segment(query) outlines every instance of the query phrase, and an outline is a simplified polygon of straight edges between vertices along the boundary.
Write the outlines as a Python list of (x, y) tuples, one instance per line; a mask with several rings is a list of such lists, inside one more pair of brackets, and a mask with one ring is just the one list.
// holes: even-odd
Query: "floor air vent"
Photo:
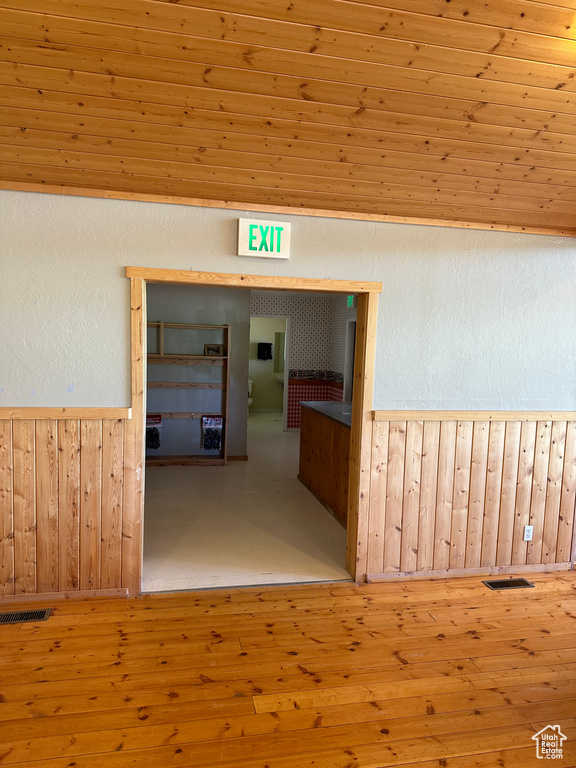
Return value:
[(48, 619), (52, 609), (45, 609), (43, 610), (18, 611), (6, 613), (0, 613), (0, 625), (9, 624), (44, 621)]
[(510, 579), (483, 581), (486, 586), (493, 590), (501, 590), (525, 588), (533, 588), (535, 585), (523, 578), (513, 578)]

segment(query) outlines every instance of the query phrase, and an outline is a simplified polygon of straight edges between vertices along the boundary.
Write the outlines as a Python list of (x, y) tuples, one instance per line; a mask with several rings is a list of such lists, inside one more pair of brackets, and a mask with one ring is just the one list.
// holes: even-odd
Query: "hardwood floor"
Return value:
[(532, 736), (547, 725), (559, 725), (565, 737), (563, 760), (546, 761), (564, 767), (576, 765), (576, 573), (534, 576), (535, 589), (490, 592), (478, 578), (365, 585), (343, 584), (238, 589), (148, 596), (139, 599), (41, 603), (55, 608), (48, 622), (0, 626), (0, 765), (24, 768), (173, 768), (215, 766), (226, 768), (376, 768), (401, 765), (410, 768), (522, 768), (539, 765)]

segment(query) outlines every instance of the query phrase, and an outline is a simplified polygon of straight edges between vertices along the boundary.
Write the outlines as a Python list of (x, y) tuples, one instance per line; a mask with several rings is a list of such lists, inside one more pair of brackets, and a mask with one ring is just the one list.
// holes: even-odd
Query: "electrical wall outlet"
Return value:
[(524, 541), (532, 541), (533, 537), (533, 526), (531, 525), (526, 525), (524, 528)]

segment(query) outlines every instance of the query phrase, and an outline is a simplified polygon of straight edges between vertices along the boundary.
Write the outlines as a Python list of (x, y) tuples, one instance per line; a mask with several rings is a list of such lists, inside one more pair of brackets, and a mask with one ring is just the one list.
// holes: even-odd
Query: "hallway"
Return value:
[(143, 592), (152, 592), (235, 586), (346, 580), (351, 578), (344, 568), (346, 531), (297, 480), (299, 436), (296, 432), (282, 432), (282, 413), (252, 414), (248, 421), (248, 462), (232, 462), (225, 467), (176, 466), (146, 468), (146, 503), (144, 537)]

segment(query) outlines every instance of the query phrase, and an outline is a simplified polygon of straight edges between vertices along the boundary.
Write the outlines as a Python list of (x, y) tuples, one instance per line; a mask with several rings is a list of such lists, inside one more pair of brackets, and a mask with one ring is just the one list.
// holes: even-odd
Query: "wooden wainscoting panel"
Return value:
[(425, 422), (423, 432), (422, 464), (420, 498), (420, 514), (418, 534), (418, 544), (417, 571), (429, 570), (433, 569), (435, 532), (435, 514), (437, 498), (439, 452), (440, 434), (440, 422)]
[(456, 421), (446, 421), (441, 423), (438, 474), (437, 500), (436, 507), (436, 520), (434, 544), (434, 570), (443, 570), (449, 568), (452, 514), (456, 437)]
[(418, 554), (418, 535), (420, 511), (420, 494), (422, 459), (423, 433), (423, 421), (412, 421), (407, 423), (406, 432), (406, 445), (404, 475), (403, 514), (401, 551), (400, 568), (404, 571), (416, 570)]
[(481, 557), (487, 473), (490, 422), (474, 422), (473, 436), (469, 507), (469, 517), (467, 531), (465, 567), (480, 567)]
[(102, 425), (103, 429), (102, 472), (102, 508), (101, 587), (105, 589), (118, 586), (121, 582), (122, 520), (123, 472), (123, 422), (119, 420), (104, 420)]
[[(458, 412), (459, 419), (454, 419), (455, 412), (446, 412), (446, 420), (442, 420), (440, 412), (432, 412), (430, 420), (403, 417), (409, 412), (376, 412), (373, 433), (373, 455), (370, 511), (369, 578), (407, 578), (415, 574), (511, 573), (516, 569), (571, 568), (576, 498), (576, 420), (552, 420), (544, 412), (541, 419), (526, 419), (517, 412), (510, 412), (511, 419), (492, 421), (480, 412)], [(524, 541), (525, 525), (534, 527), (532, 543)], [(380, 419), (383, 413), (397, 417)]]
[(531, 501), (530, 508), (529, 524), (533, 526), (533, 540), (527, 543), (526, 563), (542, 563), (543, 532), (547, 489), (548, 473), (550, 457), (552, 429), (552, 421), (541, 421), (537, 423), (537, 428)]
[(102, 486), (103, 479), (102, 466), (102, 421), (81, 420), (80, 432), (81, 458), (80, 481), (80, 590), (91, 590), (100, 587), (101, 561), (101, 543), (102, 537), (101, 522)]
[(544, 563), (555, 562), (558, 536), (559, 516), (557, 511), (560, 507), (567, 431), (567, 421), (553, 422), (552, 429), (550, 455), (547, 482), (546, 501), (544, 517), (542, 551), (541, 556)]
[(59, 440), (59, 582), (60, 590), (66, 591), (79, 589), (79, 501), (80, 479), (80, 449), (79, 420), (67, 420), (60, 421), (58, 436)]
[(390, 423), (386, 503), (386, 520), (384, 550), (384, 572), (393, 571), (400, 571), (402, 531), (402, 519), (404, 488), (404, 473), (406, 446), (406, 421), (395, 421)]
[(117, 595), (122, 588), (122, 516), (124, 476), (124, 419), (95, 419), (94, 409), (87, 409), (87, 419), (51, 418), (59, 409), (47, 408), (45, 419), (23, 419), (21, 413), (13, 419), (0, 420), (0, 597), (64, 593), (96, 594), (101, 590)]
[(15, 594), (36, 592), (36, 510), (35, 487), (35, 432), (33, 420), (22, 420), (14, 423), (13, 428), (13, 505), (14, 527), (14, 586)]
[(473, 421), (458, 421), (457, 426), (455, 465), (450, 548), (450, 568), (463, 568), (465, 565), (467, 528), (468, 524), (468, 511), (470, 488), (471, 457), (473, 430)]
[(484, 519), (482, 541), (481, 567), (496, 562), (496, 556), (498, 537), (498, 531), (502, 485), (504, 446), (506, 422), (491, 422), (490, 427), (487, 468), (486, 489), (484, 511)]
[(512, 546), (512, 564), (521, 564), (526, 562), (527, 550), (527, 543), (524, 539), (524, 527), (529, 524), (530, 519), (531, 499), (534, 469), (534, 461), (536, 446), (536, 440), (537, 422), (523, 422), (521, 430), (520, 450), (518, 472)]
[(556, 563), (571, 559), (572, 555), (571, 550), (572, 535), (574, 522), (574, 509), (576, 497), (576, 421), (571, 421), (568, 425), (567, 430), (563, 482), (560, 510), (556, 559)]
[(368, 548), (367, 571), (370, 573), (383, 571), (384, 565), (384, 547), (386, 524), (386, 496), (388, 465), (389, 422), (374, 422), (373, 427), (372, 460), (372, 472), (370, 494), (370, 512), (368, 536)]
[(3, 418), (0, 422), (0, 595), (14, 595), (14, 532), (13, 509), (13, 489), (12, 478), (13, 474), (12, 461), (12, 421)]
[(39, 593), (58, 591), (59, 577), (58, 515), (59, 509), (58, 484), (58, 422), (54, 419), (43, 419), (35, 421), (36, 441), (36, 527), (37, 581), (36, 588)]
[(512, 561), (512, 542), (514, 523), (516, 492), (520, 446), (521, 421), (511, 421), (506, 424), (506, 430), (504, 447), (502, 483), (496, 565), (510, 565)]

